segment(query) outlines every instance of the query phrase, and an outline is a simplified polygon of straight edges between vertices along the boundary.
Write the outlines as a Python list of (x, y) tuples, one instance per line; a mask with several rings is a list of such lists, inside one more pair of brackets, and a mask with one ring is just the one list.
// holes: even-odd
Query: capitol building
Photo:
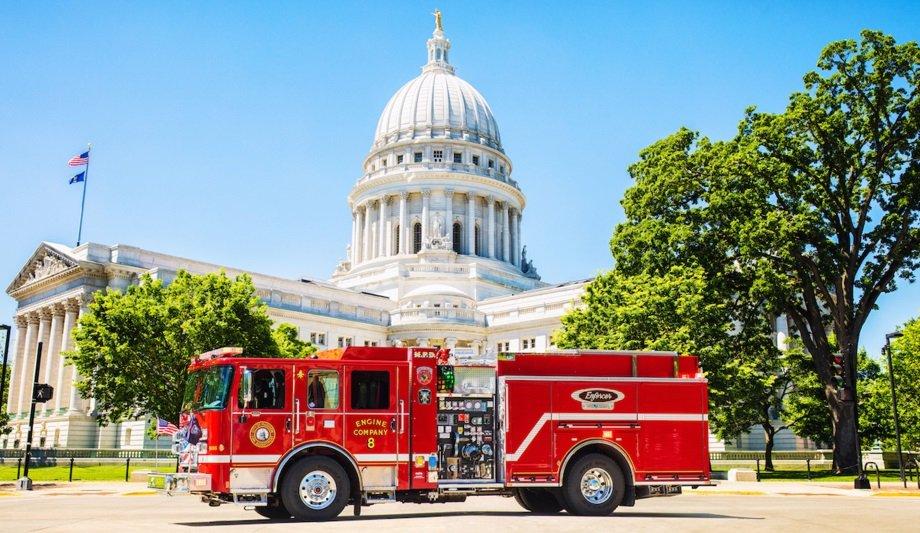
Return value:
[[(40, 381), (54, 386), (54, 400), (37, 406), (34, 445), (38, 447), (132, 449), (154, 446), (146, 436), (146, 420), (132, 420), (100, 427), (96, 421), (94, 399), (81, 397), (72, 384), (81, 376), (60, 354), (74, 346), (71, 333), (97, 290), (123, 290), (146, 274), (169, 283), (180, 269), (199, 274), (223, 270), (230, 276), (249, 273), (274, 322), (295, 324), (301, 338), (323, 348), (354, 346), (444, 346), (473, 355), (504, 351), (542, 351), (552, 349), (552, 333), (561, 326), (561, 316), (579, 304), (587, 279), (552, 285), (543, 281), (527, 255), (521, 232), (527, 198), (513, 174), (513, 162), (503, 148), (498, 123), (486, 99), (469, 83), (458, 76), (450, 59), (451, 45), (439, 22), (427, 44), (427, 59), (419, 75), (400, 87), (384, 106), (360, 174), (347, 199), (353, 225), (346, 256), (327, 280), (282, 278), (122, 244), (86, 243), (75, 247), (42, 241), (6, 290), (17, 303), (12, 350), (15, 358), (8, 399), (12, 431), (0, 437), (0, 449), (25, 447), (36, 346), (43, 342)], [(786, 430), (778, 434), (776, 450), (800, 448), (806, 444)], [(763, 449), (762, 430), (756, 430), (736, 442), (735, 447)], [(723, 444), (711, 438), (711, 450), (725, 449)]]
[[(551, 348), (551, 336), (566, 311), (579, 303), (586, 280), (553, 285), (543, 282), (526, 253), (521, 228), (527, 198), (513, 175), (513, 162), (503, 149), (498, 124), (486, 99), (469, 83), (457, 76), (450, 60), (451, 45), (439, 23), (427, 44), (427, 61), (418, 75), (396, 91), (384, 108), (359, 176), (347, 199), (353, 225), (347, 255), (328, 280), (289, 279), (248, 271), (274, 322), (295, 324), (301, 337), (322, 348), (351, 346), (444, 346), (475, 354), (491, 351), (541, 351)], [(55, 399), (37, 407), (34, 445), (42, 447), (93, 448), (139, 448), (145, 446), (145, 420), (131, 421), (100, 427), (95, 422), (93, 398), (82, 398), (72, 384), (80, 376), (60, 355), (74, 345), (70, 334), (97, 289), (124, 289), (145, 274), (169, 282), (180, 269), (202, 274), (223, 269), (230, 276), (241, 274), (242, 270), (122, 244), (85, 243), (76, 248), (43, 241), (6, 290), (17, 302), (12, 350), (16, 359), (8, 398), (12, 432), (0, 438), (2, 448), (25, 446), (36, 343), (44, 343), (40, 380), (55, 387)]]

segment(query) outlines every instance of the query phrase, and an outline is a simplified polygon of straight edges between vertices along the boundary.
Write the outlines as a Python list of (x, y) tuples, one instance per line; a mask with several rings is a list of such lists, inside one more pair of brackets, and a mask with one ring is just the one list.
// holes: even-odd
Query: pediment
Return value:
[(77, 260), (47, 244), (43, 242), (25, 265), (8, 288), (6, 292), (11, 293), (21, 288), (51, 277), (79, 266)]

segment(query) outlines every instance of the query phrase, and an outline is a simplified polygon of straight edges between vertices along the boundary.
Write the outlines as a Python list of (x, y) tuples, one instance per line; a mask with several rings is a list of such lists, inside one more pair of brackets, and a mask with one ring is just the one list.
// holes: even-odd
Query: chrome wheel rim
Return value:
[(602, 469), (598, 468), (591, 468), (583, 474), (581, 482), (581, 491), (584, 499), (593, 504), (600, 504), (609, 500), (613, 493), (613, 486), (612, 479), (609, 473)]
[(306, 506), (314, 510), (321, 510), (331, 505), (335, 498), (337, 491), (336, 483), (330, 474), (324, 471), (318, 470), (307, 473), (300, 483), (299, 495), (301, 499)]

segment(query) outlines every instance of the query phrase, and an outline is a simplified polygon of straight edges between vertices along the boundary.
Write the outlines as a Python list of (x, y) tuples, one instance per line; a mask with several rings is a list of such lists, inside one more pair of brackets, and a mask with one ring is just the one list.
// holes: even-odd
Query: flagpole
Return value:
[(89, 157), (91, 150), (91, 144), (88, 144), (87, 155), (87, 159), (84, 172), (83, 187), (81, 204), (80, 223), (79, 222), (78, 236), (76, 245), (79, 246), (81, 241), (82, 233), (82, 228), (84, 216), (85, 200), (87, 183), (88, 179)]

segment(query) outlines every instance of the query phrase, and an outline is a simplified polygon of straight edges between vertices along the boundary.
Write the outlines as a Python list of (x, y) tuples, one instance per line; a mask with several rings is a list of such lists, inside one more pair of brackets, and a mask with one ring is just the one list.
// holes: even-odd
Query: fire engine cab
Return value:
[(235, 347), (220, 349), (197, 356), (190, 366), (179, 427), (172, 450), (180, 456), (177, 473), (150, 475), (149, 486), (171, 494), (192, 493), (211, 505), (242, 504), (269, 518), (332, 519), (350, 504), (359, 515), (362, 506), (390, 502), (457, 502), (474, 495), (512, 495), (523, 508), (536, 513), (611, 514), (619, 505), (632, 506), (638, 498), (681, 493), (681, 487), (709, 484), (707, 385), (695, 357), (661, 352), (582, 351), (542, 353), (502, 353), (490, 359), (465, 358), (434, 348), (354, 347), (320, 352), (310, 359), (243, 358)]

